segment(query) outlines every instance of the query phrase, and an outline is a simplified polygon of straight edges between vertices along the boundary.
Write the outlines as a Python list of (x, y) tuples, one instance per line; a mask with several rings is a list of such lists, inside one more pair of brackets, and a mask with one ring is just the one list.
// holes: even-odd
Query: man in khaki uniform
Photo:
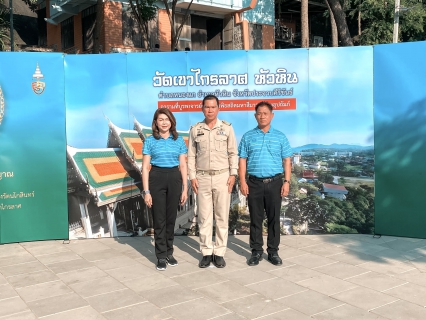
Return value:
[[(193, 190), (197, 194), (198, 210), (198, 218), (200, 241), (200, 247), (203, 257), (199, 264), (200, 269), (209, 267), (212, 260), (216, 267), (223, 268), (226, 264), (224, 258), (228, 236), (228, 224), (230, 204), (230, 194), (234, 185), (238, 167), (238, 158), (235, 134), (231, 124), (217, 118), (219, 110), (219, 99), (213, 95), (208, 95), (203, 99), (202, 108), (205, 119), (191, 127), (189, 136), (188, 159), (189, 176)], [(213, 225), (213, 216), (216, 222), (216, 233), (214, 246), (212, 241)]]

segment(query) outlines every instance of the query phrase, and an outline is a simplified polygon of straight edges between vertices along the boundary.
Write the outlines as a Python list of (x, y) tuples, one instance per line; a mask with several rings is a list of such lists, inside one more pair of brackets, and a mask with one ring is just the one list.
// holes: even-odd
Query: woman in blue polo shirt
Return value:
[(167, 264), (175, 267), (178, 263), (173, 256), (173, 251), (174, 229), (177, 213), (178, 205), (182, 205), (186, 202), (188, 189), (187, 182), (187, 169), (186, 158), (187, 148), (183, 139), (178, 134), (176, 130), (176, 120), (172, 113), (167, 109), (159, 109), (155, 112), (152, 124), (152, 130), (153, 134), (146, 139), (143, 146), (143, 161), (142, 170), (143, 192), (144, 200), (148, 207), (152, 208), (154, 227), (155, 250), (158, 261), (157, 266), (157, 270), (166, 270)]

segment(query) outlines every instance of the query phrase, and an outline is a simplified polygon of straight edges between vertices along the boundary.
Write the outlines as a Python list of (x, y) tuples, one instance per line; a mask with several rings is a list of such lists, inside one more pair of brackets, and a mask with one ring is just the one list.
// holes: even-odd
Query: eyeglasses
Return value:
[(170, 119), (168, 118), (159, 118), (158, 117), (157, 122), (162, 123), (169, 123), (170, 121)]

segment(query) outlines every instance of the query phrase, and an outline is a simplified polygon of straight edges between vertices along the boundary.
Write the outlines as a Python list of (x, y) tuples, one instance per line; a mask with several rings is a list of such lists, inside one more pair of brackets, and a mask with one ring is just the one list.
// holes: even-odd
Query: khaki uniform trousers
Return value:
[[(197, 197), (198, 207), (198, 217), (200, 244), (200, 250), (203, 256), (211, 255), (224, 256), (226, 251), (228, 236), (228, 226), (230, 203), (230, 194), (228, 190), (227, 182), (229, 177), (229, 172), (225, 172), (219, 175), (197, 174), (198, 186), (198, 193)], [(216, 222), (215, 243), (213, 246), (213, 217)]]

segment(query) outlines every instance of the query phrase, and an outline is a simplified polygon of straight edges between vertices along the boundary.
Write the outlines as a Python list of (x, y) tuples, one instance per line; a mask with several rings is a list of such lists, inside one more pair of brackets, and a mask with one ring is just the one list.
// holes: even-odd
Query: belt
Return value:
[(161, 169), (175, 169), (179, 167), (180, 166), (166, 167), (160, 167), (155, 165), (151, 165), (152, 168)]
[(255, 176), (249, 175), (249, 179), (257, 181), (260, 181), (266, 184), (279, 179), (282, 179), (283, 175), (282, 174), (278, 174), (276, 175), (271, 177), (263, 178), (259, 178)]
[(218, 170), (197, 170), (196, 174), (207, 175), (218, 175), (228, 171), (230, 170), (227, 168), (226, 169)]

